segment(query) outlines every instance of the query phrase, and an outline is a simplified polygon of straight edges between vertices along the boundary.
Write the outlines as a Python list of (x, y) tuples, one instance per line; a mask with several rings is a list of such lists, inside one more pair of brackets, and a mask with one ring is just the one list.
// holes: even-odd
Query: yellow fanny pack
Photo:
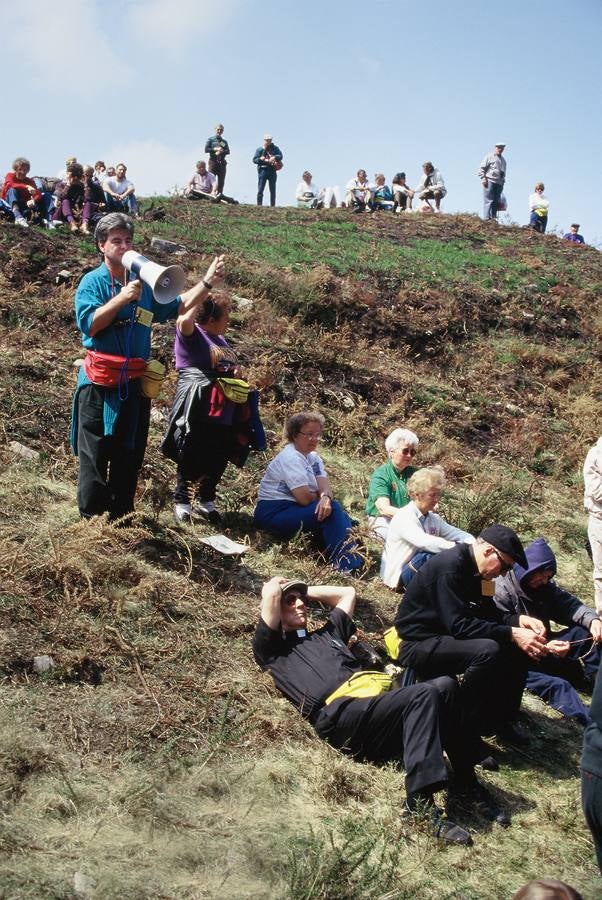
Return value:
[(221, 377), (216, 380), (228, 400), (240, 404), (247, 402), (250, 389), (249, 383), (242, 379), (226, 377)]
[(399, 657), (399, 652), (402, 642), (402, 640), (399, 635), (395, 626), (392, 626), (384, 632), (383, 637), (385, 647), (390, 658), (397, 662)]
[(158, 397), (161, 390), (162, 384), (166, 377), (166, 366), (157, 359), (149, 360), (141, 377), (142, 396), (153, 399)]
[(377, 696), (390, 690), (393, 685), (394, 680), (393, 676), (377, 671), (362, 671), (354, 674), (346, 681), (337, 688), (325, 701), (325, 705), (328, 705), (335, 700), (343, 697), (358, 698), (364, 698)]

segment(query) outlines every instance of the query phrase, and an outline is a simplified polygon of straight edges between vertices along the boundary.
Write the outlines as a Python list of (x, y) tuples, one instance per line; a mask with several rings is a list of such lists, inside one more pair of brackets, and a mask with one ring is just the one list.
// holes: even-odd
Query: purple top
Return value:
[(199, 325), (195, 323), (193, 333), (189, 336), (184, 336), (176, 329), (175, 347), (176, 369), (195, 367), (207, 372), (219, 372), (225, 375), (237, 365), (236, 355), (223, 336), (211, 336)]

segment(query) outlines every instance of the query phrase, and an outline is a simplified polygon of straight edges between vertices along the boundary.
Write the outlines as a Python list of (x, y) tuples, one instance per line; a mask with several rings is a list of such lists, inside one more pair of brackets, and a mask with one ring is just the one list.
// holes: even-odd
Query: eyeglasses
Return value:
[(509, 564), (504, 561), (497, 549), (493, 548), (495, 554), (500, 564), (500, 574), (503, 575), (507, 574), (512, 568), (513, 563)]
[(414, 447), (405, 447), (407, 448), (402, 448), (400, 452), (403, 454), (401, 455), (406, 455), (415, 456), (417, 451)]
[(302, 431), (298, 433), (300, 434), (311, 440), (320, 440), (321, 436), (321, 433), (316, 433), (302, 432)]

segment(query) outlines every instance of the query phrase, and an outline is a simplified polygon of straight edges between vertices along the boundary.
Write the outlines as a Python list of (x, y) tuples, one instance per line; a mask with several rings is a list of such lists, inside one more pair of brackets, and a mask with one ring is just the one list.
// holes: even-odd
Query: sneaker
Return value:
[(190, 504), (176, 503), (174, 507), (174, 515), (176, 522), (183, 524), (187, 524), (191, 523), (192, 517), (192, 512)]
[(222, 517), (219, 511), (217, 510), (213, 501), (202, 501), (197, 499), (193, 502), (192, 511), (194, 514), (202, 516), (211, 522), (216, 523), (220, 522)]
[(455, 796), (462, 802), (468, 805), (489, 821), (493, 822), (503, 827), (507, 827), (511, 824), (511, 820), (508, 814), (499, 806), (491, 793), (481, 784), (475, 780), (475, 783), (467, 786), (461, 786), (454, 791)]
[(27, 228), (29, 227), (29, 223), (27, 221), (24, 217), (15, 217), (14, 224), (19, 226), (22, 227)]

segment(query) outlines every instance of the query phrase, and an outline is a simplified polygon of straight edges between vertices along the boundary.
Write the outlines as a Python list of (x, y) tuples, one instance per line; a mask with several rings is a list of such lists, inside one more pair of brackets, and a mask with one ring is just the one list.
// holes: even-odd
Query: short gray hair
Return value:
[(396, 449), (402, 442), (413, 447), (417, 447), (419, 443), (419, 439), (415, 433), (408, 429), (401, 428), (397, 428), (389, 434), (385, 441), (385, 448), (388, 454)]
[(102, 217), (96, 226), (94, 234), (94, 239), (97, 247), (99, 250), (99, 244), (106, 241), (110, 232), (114, 230), (121, 229), (126, 230), (133, 238), (134, 230), (134, 224), (132, 219), (123, 213), (117, 212), (113, 212)]

